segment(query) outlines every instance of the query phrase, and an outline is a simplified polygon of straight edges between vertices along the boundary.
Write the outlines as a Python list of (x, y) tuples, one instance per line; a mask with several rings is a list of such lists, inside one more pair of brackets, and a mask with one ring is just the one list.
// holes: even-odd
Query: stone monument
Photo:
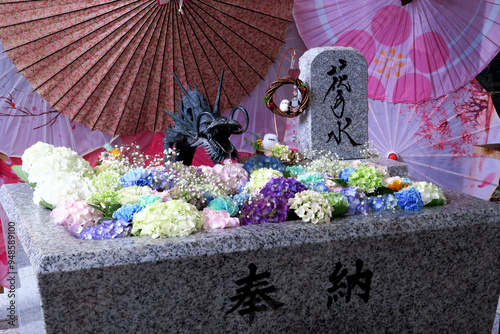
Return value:
[(368, 64), (363, 54), (353, 48), (347, 47), (321, 47), (308, 50), (299, 60), (300, 73), (300, 79), (305, 82), (310, 92), (310, 101), (308, 109), (299, 118), (298, 140), (300, 152), (310, 157), (307, 151), (327, 151), (336, 152), (340, 158), (347, 159), (362, 158), (361, 151), (362, 147), (368, 140), (368, 106), (367, 95), (368, 73)]

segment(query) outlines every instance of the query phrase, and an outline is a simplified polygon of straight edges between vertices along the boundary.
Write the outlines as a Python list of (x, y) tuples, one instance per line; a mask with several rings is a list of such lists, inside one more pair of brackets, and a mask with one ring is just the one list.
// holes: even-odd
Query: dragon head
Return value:
[[(174, 72), (174, 77), (184, 94), (184, 98), (179, 100), (177, 106), (180, 114), (166, 113), (175, 120), (175, 124), (173, 128), (169, 127), (168, 134), (171, 142), (178, 142), (185, 139), (191, 147), (199, 146), (204, 147), (211, 160), (215, 163), (220, 163), (227, 158), (238, 158), (238, 153), (236, 149), (229, 139), (230, 135), (244, 133), (248, 127), (249, 119), (247, 111), (242, 106), (237, 106), (232, 109), (229, 118), (222, 116), (219, 108), (222, 83), (224, 71), (222, 71), (216, 102), (213, 110), (203, 94), (198, 91), (196, 85), (192, 91), (188, 85), (187, 91), (182, 85)], [(242, 126), (238, 121), (234, 119), (234, 114), (238, 109), (245, 115), (245, 126)]]

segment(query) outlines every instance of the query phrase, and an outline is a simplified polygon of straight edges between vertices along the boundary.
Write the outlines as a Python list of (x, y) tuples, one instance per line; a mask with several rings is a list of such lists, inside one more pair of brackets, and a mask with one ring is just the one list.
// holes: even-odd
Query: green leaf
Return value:
[(366, 195), (369, 196), (375, 196), (389, 194), (394, 194), (395, 192), (395, 191), (390, 189), (386, 187), (380, 187), (382, 188), (378, 188), (372, 193)]
[(344, 188), (349, 187), (349, 185), (345, 180), (341, 179), (334, 179), (333, 181), (337, 184)]
[(442, 199), (433, 199), (432, 201), (424, 205), (425, 207), (429, 207), (434, 206), (444, 205), (444, 200)]
[(42, 199), (39, 203), (40, 206), (47, 208), (51, 210), (52, 210), (56, 207), (51, 204), (47, 202)]
[(29, 185), (34, 188), (36, 187), (36, 183), (32, 183), (28, 181), (28, 174), (23, 170), (21, 165), (13, 165), (11, 168), (16, 175), (23, 181)]

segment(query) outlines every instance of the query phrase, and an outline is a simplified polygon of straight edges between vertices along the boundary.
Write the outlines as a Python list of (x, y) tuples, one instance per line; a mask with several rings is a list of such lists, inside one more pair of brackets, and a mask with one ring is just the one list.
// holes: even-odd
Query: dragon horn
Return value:
[(214, 113), (219, 116), (221, 115), (219, 106), (220, 104), (220, 96), (221, 92), (222, 84), (224, 73), (224, 69), (222, 69), (219, 85), (218, 91), (214, 107)]
[[(190, 97), (188, 93), (182, 85), (180, 81), (176, 75), (174, 71), (173, 73), (172, 71), (174, 78), (184, 94), (190, 101), (194, 106), (195, 104), (195, 103), (191, 97)], [(189, 89), (189, 86), (188, 87)]]
[(245, 124), (244, 128), (240, 131), (233, 133), (234, 134), (241, 134), (245, 132), (248, 128), (249, 123), (249, 119), (248, 112), (243, 107), (238, 105), (239, 106), (235, 106), (231, 111), (230, 115), (230, 119), (233, 120), (233, 117), (236, 110), (241, 110), (243, 113), (245, 117)]

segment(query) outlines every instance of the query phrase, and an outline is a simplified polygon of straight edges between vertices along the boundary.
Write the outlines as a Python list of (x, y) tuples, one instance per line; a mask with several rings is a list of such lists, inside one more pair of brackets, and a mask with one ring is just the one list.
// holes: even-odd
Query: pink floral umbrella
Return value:
[(455, 91), (475, 78), (500, 50), (500, 0), (485, 1), (481, 0), (417, 0), (403, 6), (401, 0), (372, 1), (366, 0), (353, 1), (349, 0), (294, 0), (294, 16), (300, 33), (308, 48), (323, 46), (352, 46), (364, 54), (369, 64), (369, 74), (368, 93), (370, 98), (397, 103), (413, 103), (437, 98)]
[(271, 1), (221, 0), (160, 1), (156, 0), (103, 0), (97, 1), (51, 0), (3, 1), (0, 7), (0, 36), (5, 46), (6, 51), (22, 74), (42, 97), (71, 120), (114, 135), (136, 134), (146, 130), (156, 132), (165, 130), (170, 120), (163, 110), (174, 111), (181, 90), (174, 82), (172, 72), (176, 73), (184, 85), (197, 85), (213, 107), (217, 93), (221, 71), (225, 70), (220, 104), (223, 111), (239, 103), (263, 78), (278, 54), (291, 18), (292, 0)]
[(399, 104), (369, 99), (369, 137), (381, 156), (388, 157), (394, 153), (400, 161), (408, 165), (410, 175), (418, 179), (424, 180), (487, 200), (497, 187), (500, 174), (500, 160), (473, 154), (473, 146), (500, 141), (500, 120), (492, 103), (490, 94), (485, 91), (477, 81), (473, 80), (458, 91), (435, 100), (411, 104)]

